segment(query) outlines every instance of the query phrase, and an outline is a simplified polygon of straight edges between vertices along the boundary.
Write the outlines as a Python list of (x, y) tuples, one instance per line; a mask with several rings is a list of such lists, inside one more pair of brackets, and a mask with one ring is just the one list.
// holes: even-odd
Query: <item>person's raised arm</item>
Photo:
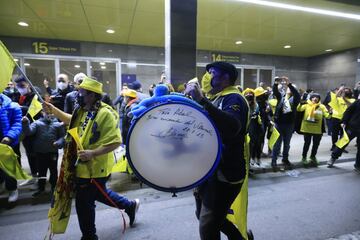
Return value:
[(69, 125), (71, 120), (72, 115), (64, 112), (59, 109), (52, 104), (44, 101), (42, 104), (44, 111), (48, 114), (52, 114), (57, 118), (59, 119), (67, 125)]

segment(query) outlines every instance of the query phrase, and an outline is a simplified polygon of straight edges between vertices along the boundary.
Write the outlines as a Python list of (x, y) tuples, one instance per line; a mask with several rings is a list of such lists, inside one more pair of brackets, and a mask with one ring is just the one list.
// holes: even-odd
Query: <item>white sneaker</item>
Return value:
[(33, 178), (26, 180), (23, 182), (18, 185), (20, 186), (24, 186), (31, 185), (37, 182), (36, 181), (36, 180), (33, 176)]
[(18, 199), (18, 190), (13, 191), (9, 192), (8, 202), (11, 203), (16, 202)]

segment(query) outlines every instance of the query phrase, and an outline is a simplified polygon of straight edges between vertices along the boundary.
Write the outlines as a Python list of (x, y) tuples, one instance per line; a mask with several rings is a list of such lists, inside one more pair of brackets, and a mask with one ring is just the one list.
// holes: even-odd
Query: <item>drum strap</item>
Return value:
[(100, 192), (114, 207), (119, 209), (123, 220), (123, 229), (122, 233), (124, 234), (126, 229), (126, 222), (122, 211), (114, 202), (108, 195), (101, 186), (95, 179), (91, 179), (91, 181), (89, 182), (93, 183)]

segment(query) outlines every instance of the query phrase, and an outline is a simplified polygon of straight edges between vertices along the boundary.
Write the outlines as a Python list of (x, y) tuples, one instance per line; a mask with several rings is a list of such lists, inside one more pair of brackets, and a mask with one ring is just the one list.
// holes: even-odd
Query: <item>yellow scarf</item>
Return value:
[(318, 103), (314, 103), (310, 100), (307, 100), (307, 104), (309, 105), (311, 109), (310, 108), (310, 113), (307, 119), (309, 121), (315, 122), (315, 110), (317, 109), (320, 104), (320, 102)]

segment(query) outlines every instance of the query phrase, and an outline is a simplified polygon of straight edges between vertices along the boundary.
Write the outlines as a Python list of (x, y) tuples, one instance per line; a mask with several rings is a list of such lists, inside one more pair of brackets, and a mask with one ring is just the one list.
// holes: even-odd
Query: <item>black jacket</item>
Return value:
[(245, 178), (246, 172), (246, 162), (244, 156), (244, 149), (245, 137), (248, 131), (249, 109), (245, 98), (238, 94), (229, 94), (219, 98), (213, 102), (204, 99), (201, 103), (209, 114), (211, 118), (214, 122), (219, 132), (223, 144), (221, 160), (219, 164), (218, 168), (224, 176), (228, 182), (237, 182)]
[(74, 90), (66, 95), (64, 105), (64, 112), (71, 114), (72, 114), (73, 111), (75, 107), (77, 95), (78, 95), (78, 91), (76, 90)]
[[(56, 92), (55, 90), (51, 96), (51, 103), (58, 108), (63, 111), (64, 111), (65, 99), (66, 95), (74, 90), (74, 89), (70, 84), (68, 87), (63, 90), (57, 89)], [(47, 90), (49, 93), (48, 89), (47, 87)]]
[(300, 95), (296, 88), (290, 83), (288, 86), (293, 96), (289, 99), (290, 104), (291, 108), (291, 112), (285, 113), (283, 111), (285, 96), (280, 93), (278, 89), (278, 85), (276, 84), (273, 85), (273, 93), (277, 100), (278, 100), (275, 111), (274, 119), (275, 123), (281, 124), (284, 123), (294, 123), (295, 119), (296, 109), (300, 101), (301, 96)]
[(357, 135), (360, 135), (360, 100), (358, 99), (348, 107), (344, 114), (342, 121), (347, 127), (349, 129)]

